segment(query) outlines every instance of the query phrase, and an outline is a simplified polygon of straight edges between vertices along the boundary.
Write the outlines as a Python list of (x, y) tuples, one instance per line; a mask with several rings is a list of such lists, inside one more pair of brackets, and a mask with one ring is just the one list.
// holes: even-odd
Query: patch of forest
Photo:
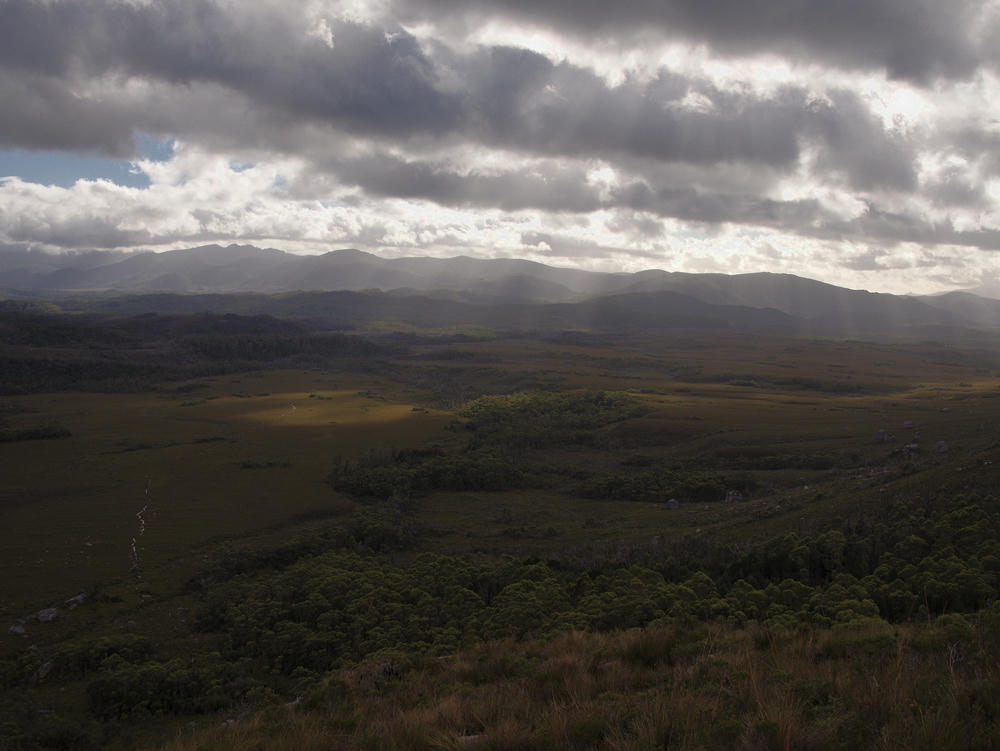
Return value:
[(359, 460), (339, 459), (327, 480), (334, 489), (361, 498), (406, 500), (415, 494), (438, 490), (463, 491), (494, 491), (551, 485), (552, 469), (525, 461), (526, 452), (550, 446), (587, 445), (593, 443), (599, 428), (643, 414), (644, 408), (633, 398), (624, 394), (599, 391), (575, 392), (526, 391), (507, 395), (486, 395), (469, 402), (451, 428), (468, 439), (460, 448), (448, 450), (440, 447), (420, 450), (374, 452)]

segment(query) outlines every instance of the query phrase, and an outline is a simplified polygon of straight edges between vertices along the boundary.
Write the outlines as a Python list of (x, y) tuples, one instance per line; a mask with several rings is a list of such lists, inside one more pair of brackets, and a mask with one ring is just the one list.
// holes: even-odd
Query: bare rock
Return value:
[(46, 608), (38, 611), (37, 618), (40, 623), (47, 623), (55, 621), (57, 618), (58, 612), (56, 608)]
[(22, 622), (16, 622), (10, 626), (8, 630), (8, 633), (16, 636), (27, 637), (27, 633)]
[(29, 680), (29, 683), (34, 684), (42, 682), (51, 672), (53, 668), (53, 662), (46, 662), (41, 665), (38, 668), (32, 675)]
[(66, 600), (65, 603), (71, 611), (86, 601), (86, 596), (83, 592), (77, 595)]

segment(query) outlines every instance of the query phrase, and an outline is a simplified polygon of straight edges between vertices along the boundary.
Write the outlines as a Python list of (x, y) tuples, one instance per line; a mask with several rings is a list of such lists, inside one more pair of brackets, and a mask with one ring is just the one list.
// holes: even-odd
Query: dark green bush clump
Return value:
[(604, 426), (643, 414), (645, 410), (632, 398), (622, 393), (601, 391), (567, 392), (531, 391), (508, 395), (493, 395), (483, 396), (469, 403), (462, 412), (466, 429), (473, 432), (477, 443), (521, 449), (533, 449), (547, 446), (589, 442), (594, 431)]

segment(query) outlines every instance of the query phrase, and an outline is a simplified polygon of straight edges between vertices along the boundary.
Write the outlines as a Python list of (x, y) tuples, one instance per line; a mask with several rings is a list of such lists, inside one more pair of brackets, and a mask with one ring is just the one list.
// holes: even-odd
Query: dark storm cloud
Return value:
[(798, 201), (780, 201), (747, 194), (731, 194), (715, 192), (703, 192), (692, 188), (671, 186), (655, 189), (643, 182), (636, 182), (613, 191), (613, 200), (615, 205), (691, 222), (714, 224), (727, 222), (778, 227), (803, 227), (811, 225), (821, 213), (818, 203), (810, 200)]
[(979, 127), (966, 126), (949, 129), (941, 134), (940, 145), (952, 148), (961, 156), (971, 162), (980, 164), (985, 175), (992, 177), (1000, 177), (1000, 132), (996, 132), (1000, 121), (994, 120)]
[[(358, 186), (367, 194), (397, 198), (419, 198), (449, 207), (498, 207), (510, 211), (528, 209), (559, 212), (588, 213), (597, 210), (631, 211), (634, 217), (628, 226), (645, 237), (662, 234), (662, 227), (656, 219), (673, 219), (706, 225), (727, 223), (760, 226), (807, 234), (852, 236), (860, 231), (860, 226), (844, 222), (828, 212), (815, 200), (780, 201), (751, 193), (701, 189), (673, 182), (656, 188), (640, 178), (602, 192), (599, 186), (588, 182), (586, 171), (575, 167), (562, 167), (550, 161), (540, 168), (493, 174), (461, 173), (448, 164), (425, 160), (407, 162), (387, 154), (372, 154), (364, 158), (326, 163), (325, 168), (335, 174), (338, 181)], [(326, 186), (310, 186), (308, 176), (303, 186), (292, 186), (306, 198), (311, 190), (322, 192)], [(907, 239), (914, 230), (910, 224), (897, 220)], [(887, 224), (880, 222), (877, 229), (883, 233)]]
[(426, 130), (437, 132), (452, 129), (459, 112), (456, 99), (435, 89), (432, 67), (410, 35), (387, 35), (382, 29), (355, 24), (339, 24), (333, 49), (319, 39), (307, 36), (290, 20), (295, 17), (260, 12), (227, 13), (221, 5), (205, 0), (134, 5), (106, 0), (42, 3), (32, 0), (7, 0), (0, 4), (0, 63), (9, 68), (70, 77), (93, 75), (146, 76), (176, 84), (215, 83), (248, 95), (257, 105), (290, 115), (303, 115), (387, 134), (404, 134)]
[(919, 216), (883, 210), (873, 203), (857, 218), (846, 220), (839, 218), (815, 200), (781, 201), (745, 194), (707, 193), (685, 188), (669, 188), (654, 190), (640, 181), (617, 191), (611, 203), (618, 207), (625, 207), (663, 217), (710, 225), (727, 223), (766, 227), (798, 235), (828, 240), (866, 240), (880, 241), (890, 245), (906, 242), (928, 245), (955, 245), (987, 250), (1000, 250), (1000, 229), (958, 230), (950, 220), (931, 222)]
[[(495, 47), (454, 62), (467, 70), (467, 89), (473, 105), (468, 118), (470, 138), (503, 147), (551, 155), (616, 157), (620, 155), (701, 164), (736, 161), (783, 165), (794, 164), (798, 156), (798, 135), (805, 121), (806, 100), (803, 92), (783, 91), (773, 98), (760, 98), (751, 94), (725, 95), (700, 82), (692, 82), (663, 70), (651, 81), (628, 80), (612, 88), (592, 72), (568, 63), (555, 64), (543, 55), (521, 49)], [(713, 110), (705, 113), (681, 105), (684, 96), (695, 89), (712, 97)]]
[[(446, 24), (474, 27), (487, 19), (512, 19), (593, 40), (603, 35), (648, 37), (652, 33), (666, 38), (707, 44), (719, 52), (740, 55), (767, 53), (848, 69), (883, 68), (890, 77), (925, 82), (938, 77), (958, 78), (970, 74), (978, 63), (978, 53), (969, 40), (982, 5), (974, 0), (836, 0), (622, 0), (613, 3), (606, 0), (400, 0), (396, 12), (416, 18), (433, 17)], [(984, 54), (993, 54), (989, 45), (984, 43)]]
[(29, 72), (14, 73), (0, 69), (0, 147), (4, 146), (39, 150), (54, 149), (102, 152), (109, 155), (123, 157), (130, 156), (134, 149), (132, 131), (133, 123), (117, 116), (115, 110), (101, 103), (74, 96), (73, 92), (60, 80)]
[(848, 257), (841, 261), (840, 265), (844, 268), (859, 271), (871, 271), (884, 270), (886, 267), (879, 260), (885, 258), (889, 255), (881, 250), (870, 249), (866, 252)]
[(607, 223), (608, 229), (625, 234), (631, 237), (649, 241), (662, 238), (665, 234), (664, 223), (647, 214), (634, 211), (618, 210), (615, 214)]
[(512, 211), (531, 208), (552, 211), (589, 212), (601, 208), (601, 200), (597, 189), (587, 183), (586, 171), (578, 167), (550, 164), (527, 170), (494, 174), (475, 172), (463, 174), (448, 166), (424, 161), (407, 161), (384, 154), (345, 161), (331, 167), (340, 181), (359, 186), (372, 195), (430, 200), (445, 206), (471, 206)]
[[(499, 207), (509, 211), (531, 209), (560, 212), (587, 213), (597, 210), (616, 210), (617, 229), (645, 238), (661, 236), (663, 229), (658, 220), (671, 219), (708, 226), (727, 224), (763, 227), (825, 240), (877, 240), (892, 245), (903, 242), (951, 244), (986, 249), (999, 249), (1000, 233), (989, 230), (959, 231), (948, 221), (933, 223), (919, 216), (881, 210), (873, 201), (861, 216), (845, 221), (814, 199), (778, 200), (754, 193), (704, 189), (673, 183), (656, 187), (641, 178), (603, 192), (590, 182), (582, 169), (561, 167), (549, 163), (545, 169), (494, 174), (460, 173), (447, 164), (428, 161), (406, 162), (386, 154), (374, 154), (369, 157), (325, 165), (339, 180), (362, 188), (367, 194), (398, 198), (420, 198), (450, 207)], [(865, 267), (848, 263), (845, 267), (859, 270)], [(950, 190), (946, 183), (940, 190)]]
[(926, 181), (922, 186), (922, 193), (939, 205), (945, 206), (974, 208), (984, 206), (986, 202), (986, 196), (983, 186), (969, 179), (968, 169), (957, 166), (953, 166), (945, 169), (934, 179)]
[[(787, 87), (767, 98), (721, 91), (702, 81), (684, 81), (665, 73), (649, 83), (627, 82), (612, 88), (591, 73), (567, 64), (557, 65), (537, 53), (495, 47), (475, 57), (469, 73), (475, 104), (467, 111), (465, 138), (471, 142), (537, 156), (602, 159), (630, 170), (647, 170), (650, 164), (685, 164), (710, 169), (720, 165), (753, 165), (763, 178), (794, 168), (805, 145), (818, 147), (820, 172), (840, 175), (853, 189), (912, 189), (915, 185), (915, 147), (900, 136), (885, 132), (854, 94), (837, 90), (829, 99), (818, 101), (801, 88)], [(564, 169), (569, 178), (548, 184), (529, 174), (519, 181), (508, 177), (464, 179), (436, 167), (397, 159), (390, 165), (371, 160), (339, 168), (346, 179), (384, 195), (427, 198), (452, 205), (478, 205), (493, 199), (501, 208), (528, 207), (586, 211), (592, 209), (592, 193), (575, 183), (578, 170)], [(676, 103), (688, 91), (696, 91), (711, 108), (707, 111), (690, 110)], [(561, 195), (546, 195), (546, 189), (558, 189)]]
[[(79, 119), (88, 77), (138, 77), (181, 86), (181, 100), (193, 86), (214, 86), (247, 100), (240, 140), (260, 147), (281, 144), (285, 130), (299, 128), (303, 120), (365, 138), (382, 137), (398, 144), (414, 138), (446, 139), (546, 156), (647, 159), (705, 165), (739, 162), (789, 168), (796, 164), (804, 141), (819, 141), (833, 166), (846, 171), (853, 186), (869, 187), (881, 184), (903, 187), (911, 181), (905, 143), (888, 140), (857, 100), (845, 93), (819, 104), (802, 88), (788, 87), (771, 96), (719, 91), (706, 81), (688, 80), (664, 70), (650, 82), (630, 79), (615, 87), (588, 70), (522, 49), (495, 47), (460, 55), (438, 45), (432, 57), (407, 33), (357, 24), (335, 24), (333, 49), (284, 18), (257, 12), (234, 17), (206, 0), (135, 6), (102, 0), (42, 4), (28, 0), (0, 2), (0, 59), (8, 69), (43, 82), (54, 91), (44, 107), (28, 108), (13, 121), (18, 131), (5, 135), (9, 144), (37, 147), (37, 133), (48, 133), (45, 144), (78, 148), (88, 118)], [(132, 126), (158, 131), (136, 107), (130, 117), (114, 119), (101, 146), (120, 153), (124, 133)], [(709, 105), (704, 111), (682, 105), (682, 99), (695, 92)], [(183, 115), (164, 113), (163, 118), (183, 130)], [(205, 128), (212, 114), (199, 111), (191, 116)], [(117, 115), (114, 98), (100, 106)], [(37, 55), (39, 48), (53, 50), (51, 58)], [(218, 132), (227, 133), (231, 123), (219, 124)]]
[(852, 188), (859, 190), (886, 188), (909, 190), (915, 187), (917, 179), (914, 163), (915, 155), (912, 145), (907, 143), (902, 136), (886, 132), (881, 123), (869, 110), (855, 93), (841, 89), (828, 92), (828, 102), (814, 104), (811, 123), (823, 148), (818, 165), (821, 173), (842, 173)]
[(825, 218), (815, 222), (812, 226), (799, 229), (800, 234), (829, 240), (866, 240), (874, 242), (880, 241), (885, 245), (893, 245), (906, 242), (924, 246), (953, 245), (993, 251), (1000, 250), (1000, 230), (989, 228), (970, 230), (956, 229), (953, 222), (948, 219), (933, 223), (921, 217), (902, 213), (882, 210), (872, 203), (860, 217), (848, 221)]

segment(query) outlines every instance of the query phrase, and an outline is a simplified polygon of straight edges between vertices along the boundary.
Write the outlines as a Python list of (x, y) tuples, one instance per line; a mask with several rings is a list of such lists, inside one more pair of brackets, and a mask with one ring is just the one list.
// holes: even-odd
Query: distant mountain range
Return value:
[[(208, 246), (158, 253), (94, 253), (59, 255), (0, 248), (0, 289), (6, 298), (101, 293), (102, 301), (92, 300), (88, 308), (110, 308), (119, 312), (237, 312), (320, 319), (336, 324), (359, 326), (377, 320), (396, 319), (426, 326), (479, 325), (497, 328), (544, 330), (575, 328), (600, 329), (728, 328), (840, 335), (864, 332), (893, 332), (923, 328), (1000, 328), (1000, 301), (963, 292), (921, 297), (868, 293), (785, 274), (694, 274), (651, 270), (634, 273), (603, 273), (553, 267), (527, 260), (419, 257), (386, 259), (356, 250), (339, 250), (312, 257), (243, 245)], [(153, 295), (128, 301), (102, 298), (126, 295)]]

